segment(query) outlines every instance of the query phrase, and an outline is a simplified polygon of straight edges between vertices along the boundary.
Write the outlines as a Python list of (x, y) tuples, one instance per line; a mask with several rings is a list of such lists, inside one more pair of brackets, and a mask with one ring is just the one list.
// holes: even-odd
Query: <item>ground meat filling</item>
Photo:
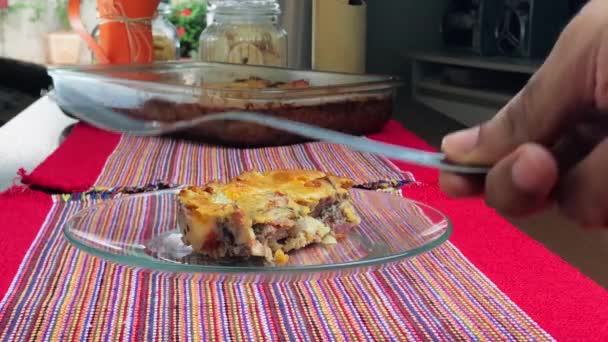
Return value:
[(349, 221), (344, 212), (344, 208), (351, 205), (346, 196), (330, 198), (322, 200), (311, 213), (308, 218), (300, 218), (293, 226), (293, 220), (288, 224), (269, 225), (267, 224), (257, 225), (253, 227), (256, 238), (262, 245), (274, 251), (280, 249), (286, 252), (295, 249), (302, 248), (312, 243), (335, 243), (334, 234), (330, 233), (330, 229), (340, 235), (350, 229), (355, 224)]
[(253, 229), (257, 240), (265, 246), (271, 242), (275, 242), (280, 243), (280, 241), (284, 241), (289, 235), (289, 227), (281, 227), (265, 224), (257, 224), (259, 225), (254, 225)]
[[(278, 249), (282, 249), (286, 251), (300, 247), (311, 242), (302, 239), (301, 227), (297, 227), (292, 215), (290, 215), (275, 224), (256, 224), (252, 227), (257, 241), (266, 249), (274, 251)], [(310, 214), (311, 217), (323, 223), (331, 228), (337, 234), (344, 232), (353, 226), (353, 223), (348, 220), (344, 213), (343, 208), (344, 205), (350, 205), (347, 196), (337, 197), (322, 199)], [(213, 241), (208, 241), (209, 245), (207, 248), (209, 255), (216, 257), (249, 257), (253, 256), (251, 246), (240, 244), (236, 244), (236, 239), (229, 227), (235, 223), (227, 220), (218, 224), (218, 234), (214, 237)], [(314, 242), (321, 242), (323, 236), (314, 236)], [(184, 234), (189, 230), (189, 226), (184, 226)], [(283, 208), (275, 208), (272, 210), (280, 210)]]
[(353, 223), (349, 222), (343, 211), (343, 206), (350, 205), (347, 198), (328, 198), (320, 201), (311, 214), (311, 216), (323, 222), (333, 229), (333, 231), (337, 233), (341, 233), (353, 226)]
[(207, 248), (209, 256), (216, 257), (246, 257), (251, 255), (250, 247), (242, 244), (235, 244), (235, 238), (229, 227), (230, 223), (226, 221), (218, 223), (218, 230), (219, 234), (214, 234), (207, 242)]

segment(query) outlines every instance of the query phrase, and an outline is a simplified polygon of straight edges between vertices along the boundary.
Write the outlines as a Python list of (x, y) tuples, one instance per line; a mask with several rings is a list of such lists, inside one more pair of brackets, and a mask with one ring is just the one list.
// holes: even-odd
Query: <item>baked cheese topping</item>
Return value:
[[(350, 201), (348, 189), (354, 184), (351, 180), (312, 170), (281, 170), (262, 173), (255, 171), (245, 172), (227, 183), (211, 182), (202, 187), (187, 187), (181, 191), (178, 198), (181, 205), (181, 222), (184, 243), (192, 246), (194, 251), (214, 257), (233, 256), (263, 256), (270, 261), (281, 262), (274, 259), (276, 255), (281, 255), (281, 260), (286, 259), (282, 255), (289, 250), (298, 249), (315, 242), (335, 242), (332, 226), (345, 225), (350, 227), (359, 223), (359, 218)], [(282, 254), (276, 254), (280, 250)]]

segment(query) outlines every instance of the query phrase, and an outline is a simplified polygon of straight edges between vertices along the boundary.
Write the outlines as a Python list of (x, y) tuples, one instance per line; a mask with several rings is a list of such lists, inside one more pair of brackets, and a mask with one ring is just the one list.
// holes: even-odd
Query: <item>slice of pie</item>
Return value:
[(184, 244), (191, 246), (194, 252), (215, 259), (261, 257), (271, 264), (285, 264), (288, 260), (288, 253), (314, 243), (335, 244), (338, 237), (360, 223), (360, 219), (352, 203), (348, 189), (354, 184), (351, 180), (326, 174), (318, 171), (298, 170), (293, 171), (282, 170), (263, 173), (254, 171), (244, 173), (227, 183), (212, 182), (201, 187), (187, 187), (180, 191), (178, 198), (180, 205), (180, 225), (183, 235)]

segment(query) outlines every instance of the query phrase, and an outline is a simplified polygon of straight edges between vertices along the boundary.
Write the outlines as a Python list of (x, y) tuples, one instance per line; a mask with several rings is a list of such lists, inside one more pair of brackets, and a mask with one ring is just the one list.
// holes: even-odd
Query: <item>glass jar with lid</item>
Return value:
[(203, 61), (241, 64), (275, 66), (282, 67), (287, 66), (287, 32), (277, 24), (280, 13), (280, 6), (276, 0), (210, 0), (208, 9), (210, 13), (209, 17), (212, 21), (201, 34), (199, 45), (199, 58)]
[(180, 55), (180, 39), (176, 27), (170, 22), (169, 18), (171, 14), (171, 8), (167, 1), (161, 1), (157, 9), (158, 13), (157, 17), (152, 21), (152, 30), (155, 53), (155, 60), (161, 61), (164, 60), (172, 60), (179, 59)]
[[(161, 1), (158, 6), (156, 18), (151, 22), (154, 48), (155, 61), (161, 61), (174, 60), (180, 58), (180, 42), (177, 30), (173, 24), (168, 20), (171, 13), (170, 5), (165, 1)], [(99, 24), (93, 30), (91, 35), (99, 42)], [(92, 61), (95, 62), (95, 57), (92, 55)]]

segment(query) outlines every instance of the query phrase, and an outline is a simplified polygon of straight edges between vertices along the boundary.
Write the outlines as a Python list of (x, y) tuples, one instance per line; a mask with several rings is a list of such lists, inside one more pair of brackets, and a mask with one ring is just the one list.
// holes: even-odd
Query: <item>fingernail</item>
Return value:
[(511, 174), (513, 185), (522, 191), (527, 192), (534, 192), (538, 189), (539, 185), (542, 181), (539, 177), (539, 173), (534, 172), (533, 166), (535, 162), (527, 153), (522, 153), (516, 160), (513, 165), (511, 169)]
[(466, 154), (472, 151), (477, 144), (479, 133), (479, 126), (452, 133), (444, 137), (442, 141), (442, 150), (449, 155), (453, 155)]

